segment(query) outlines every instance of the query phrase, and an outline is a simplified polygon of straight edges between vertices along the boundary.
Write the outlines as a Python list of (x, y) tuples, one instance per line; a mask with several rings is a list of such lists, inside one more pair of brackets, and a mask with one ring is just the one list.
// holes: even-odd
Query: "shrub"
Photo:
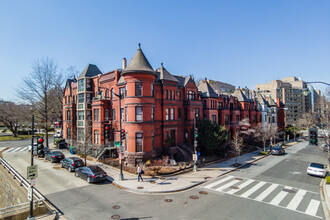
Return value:
[(326, 183), (329, 184), (330, 184), (330, 176), (326, 176), (325, 179), (326, 179)]
[(263, 155), (268, 155), (270, 153), (266, 151), (261, 151), (260, 154)]

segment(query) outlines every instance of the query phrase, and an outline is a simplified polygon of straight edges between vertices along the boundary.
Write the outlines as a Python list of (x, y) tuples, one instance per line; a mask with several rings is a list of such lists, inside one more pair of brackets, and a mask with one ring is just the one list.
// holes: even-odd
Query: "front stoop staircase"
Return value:
[(111, 144), (106, 144), (104, 145), (97, 150), (96, 157), (94, 157), (98, 160), (101, 158), (106, 151), (107, 150), (111, 151), (110, 150), (116, 149), (116, 147), (114, 146), (109, 145)]

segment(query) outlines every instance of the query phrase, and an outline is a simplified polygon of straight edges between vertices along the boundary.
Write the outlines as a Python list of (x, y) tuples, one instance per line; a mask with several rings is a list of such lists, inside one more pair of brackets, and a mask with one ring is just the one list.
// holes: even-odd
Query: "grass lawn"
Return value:
[(9, 136), (0, 136), (0, 141), (7, 141), (18, 140), (31, 139), (31, 135), (18, 135), (17, 137)]

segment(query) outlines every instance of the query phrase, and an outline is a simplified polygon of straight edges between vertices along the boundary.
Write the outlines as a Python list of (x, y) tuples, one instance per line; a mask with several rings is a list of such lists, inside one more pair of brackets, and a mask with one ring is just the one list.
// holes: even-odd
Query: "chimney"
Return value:
[(126, 58), (123, 58), (122, 64), (122, 68), (123, 70), (126, 69), (127, 65), (127, 62)]

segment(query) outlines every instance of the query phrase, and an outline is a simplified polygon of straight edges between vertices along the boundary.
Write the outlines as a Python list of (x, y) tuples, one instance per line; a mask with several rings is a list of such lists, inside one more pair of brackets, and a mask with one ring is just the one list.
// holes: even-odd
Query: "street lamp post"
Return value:
[[(33, 147), (34, 141), (34, 115), (32, 115), (32, 127), (31, 138), (32, 136), (31, 141), (31, 166), (35, 165), (34, 164), (33, 156), (34, 152), (34, 145)], [(30, 209), (30, 214), (28, 218), (26, 219), (30, 220), (34, 220), (35, 218), (33, 214), (33, 185), (31, 185), (31, 192)]]
[[(117, 94), (112, 91), (112, 93), (118, 97), (119, 99), (119, 120), (120, 130), (119, 128), (120, 134), (119, 136), (120, 140), (120, 147), (122, 147), (122, 140), (121, 135), (122, 129), (122, 125), (121, 108), (121, 103), (122, 95), (119, 91), (119, 94)], [(119, 159), (120, 165), (120, 170), (119, 179), (120, 181), (124, 180), (123, 172), (122, 161), (122, 153), (120, 153), (120, 161)]]

